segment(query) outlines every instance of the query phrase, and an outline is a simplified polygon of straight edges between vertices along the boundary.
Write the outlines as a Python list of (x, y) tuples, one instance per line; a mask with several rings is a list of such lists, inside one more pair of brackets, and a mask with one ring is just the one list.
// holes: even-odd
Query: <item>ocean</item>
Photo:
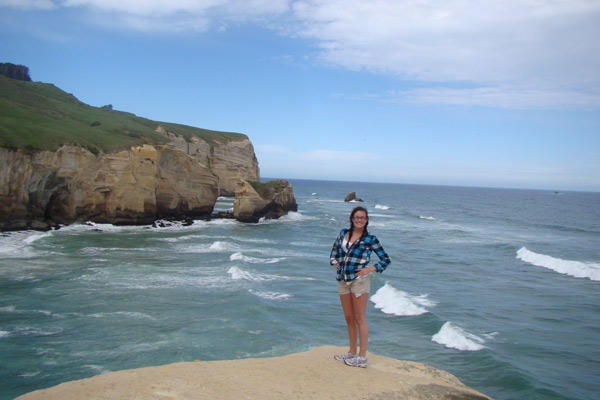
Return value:
[[(369, 232), (376, 234), (393, 261), (384, 274), (373, 274), (371, 295), (367, 311), (370, 333), (369, 351), (382, 355), (425, 363), (456, 375), (463, 383), (497, 399), (599, 399), (600, 386), (600, 193), (569, 192), (292, 180), (299, 210), (279, 219), (244, 225), (233, 220), (196, 221), (188, 227), (176, 222), (164, 227), (78, 224), (47, 232), (23, 231), (0, 234), (0, 399), (11, 399), (26, 392), (111, 371), (195, 360), (214, 360), (285, 355), (323, 345), (347, 346), (347, 335), (329, 255), (336, 233), (348, 224), (348, 214), (356, 204), (342, 201), (349, 191), (356, 191), (370, 212)], [(216, 209), (231, 209), (234, 200), (220, 197)]]

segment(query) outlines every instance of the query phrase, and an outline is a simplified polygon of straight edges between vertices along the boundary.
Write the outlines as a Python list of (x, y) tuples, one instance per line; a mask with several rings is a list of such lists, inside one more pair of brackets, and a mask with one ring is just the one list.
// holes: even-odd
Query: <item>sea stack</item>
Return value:
[(286, 214), (290, 211), (297, 211), (297, 204), (293, 194), (293, 189), (291, 184), (286, 180), (276, 180), (262, 183), (243, 180), (239, 180), (236, 187), (234, 206), (234, 218), (242, 222), (258, 222), (260, 218), (274, 219)]
[(346, 196), (344, 200), (346, 202), (362, 202), (364, 201), (360, 198), (356, 197), (356, 192), (354, 191), (350, 191)]

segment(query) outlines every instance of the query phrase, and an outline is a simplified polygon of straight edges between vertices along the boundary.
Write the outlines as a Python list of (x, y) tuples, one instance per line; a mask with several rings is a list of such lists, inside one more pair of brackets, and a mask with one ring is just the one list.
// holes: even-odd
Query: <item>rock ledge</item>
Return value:
[(368, 353), (369, 365), (367, 369), (348, 367), (332, 358), (333, 354), (344, 353), (348, 348), (324, 346), (304, 352), (279, 357), (216, 361), (198, 361), (106, 373), (89, 378), (61, 384), (51, 388), (36, 391), (20, 396), (17, 400), (142, 399), (178, 399), (182, 400), (203, 399), (252, 399), (263, 400), (286, 399), (368, 399), (423, 400), (427, 399), (466, 400), (489, 400), (490, 398), (462, 384), (455, 376), (427, 365), (408, 361), (403, 361)]

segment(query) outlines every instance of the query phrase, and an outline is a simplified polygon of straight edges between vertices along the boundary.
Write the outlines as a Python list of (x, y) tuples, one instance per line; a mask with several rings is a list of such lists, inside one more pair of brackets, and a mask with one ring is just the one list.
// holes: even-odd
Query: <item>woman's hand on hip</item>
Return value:
[(374, 272), (374, 267), (367, 267), (358, 270), (355, 275), (358, 277), (366, 276), (367, 275), (371, 272)]

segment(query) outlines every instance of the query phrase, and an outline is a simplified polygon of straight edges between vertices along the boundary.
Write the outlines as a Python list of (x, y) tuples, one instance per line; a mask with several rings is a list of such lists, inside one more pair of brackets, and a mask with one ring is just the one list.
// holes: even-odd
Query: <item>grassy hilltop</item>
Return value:
[(183, 125), (153, 121), (130, 113), (112, 110), (112, 107), (94, 107), (86, 104), (51, 84), (16, 80), (0, 75), (0, 146), (15, 149), (22, 148), (53, 151), (65, 144), (79, 145), (95, 153), (101, 151), (106, 153), (126, 149), (132, 146), (146, 143), (155, 144), (165, 143), (169, 140), (154, 130), (161, 124), (166, 130), (183, 136), (188, 140), (194, 135), (210, 143), (224, 142), (246, 138), (244, 134), (207, 130)]

